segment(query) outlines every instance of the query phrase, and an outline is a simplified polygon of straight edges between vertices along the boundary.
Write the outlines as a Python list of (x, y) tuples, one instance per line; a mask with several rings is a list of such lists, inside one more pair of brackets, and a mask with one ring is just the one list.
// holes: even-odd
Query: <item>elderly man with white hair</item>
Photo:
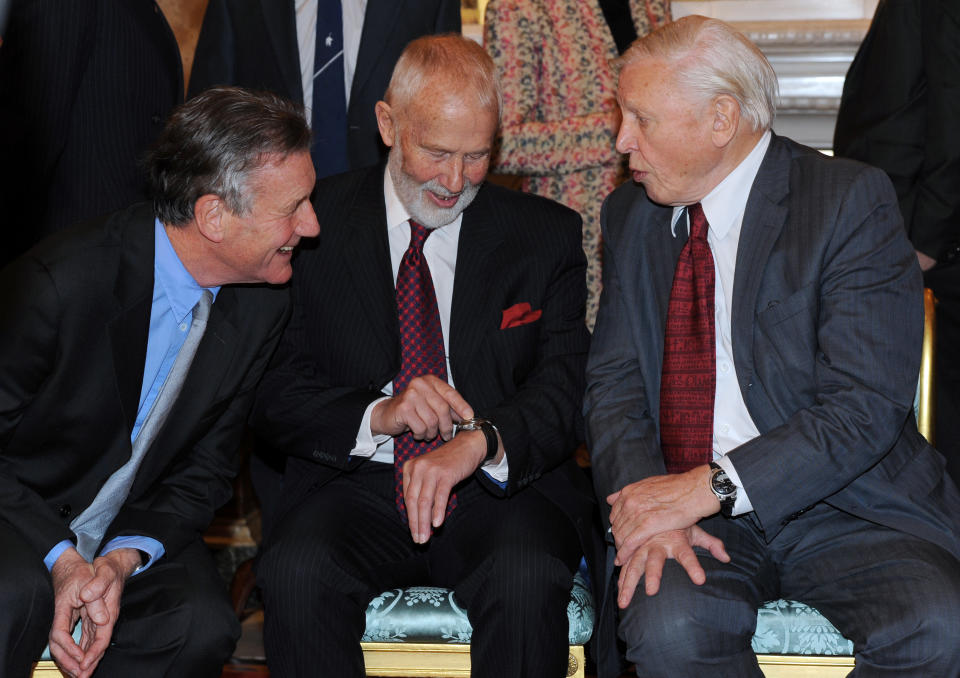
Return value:
[(756, 46), (723, 22), (692, 16), (666, 26), (634, 44), (621, 58), (618, 93), (623, 119), (616, 145), (629, 156), (634, 181), (611, 194), (603, 208), (604, 290), (589, 358), (585, 407), (596, 491), (610, 505), (610, 610), (615, 589), (620, 633), (640, 676), (761, 676), (751, 645), (759, 603), (786, 596), (814, 605), (855, 643), (856, 676), (958, 676), (960, 585), (960, 494), (944, 472), (944, 459), (918, 433), (912, 410), (922, 334), (921, 278), (915, 255), (903, 232), (895, 193), (883, 172), (855, 162), (831, 159), (771, 132), (776, 95), (776, 75)]

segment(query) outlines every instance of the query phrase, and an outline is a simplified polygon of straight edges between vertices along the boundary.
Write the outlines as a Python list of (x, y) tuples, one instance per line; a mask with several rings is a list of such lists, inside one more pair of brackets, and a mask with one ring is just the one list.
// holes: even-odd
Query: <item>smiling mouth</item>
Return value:
[(278, 247), (278, 251), (282, 253), (289, 253), (293, 252), (294, 246), (284, 246), (279, 248)]

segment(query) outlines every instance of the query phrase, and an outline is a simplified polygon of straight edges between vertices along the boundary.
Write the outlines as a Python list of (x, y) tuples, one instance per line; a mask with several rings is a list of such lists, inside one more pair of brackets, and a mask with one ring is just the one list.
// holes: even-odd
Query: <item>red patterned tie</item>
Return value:
[[(411, 233), (410, 244), (401, 261), (397, 274), (396, 297), (400, 329), (402, 365), (393, 383), (393, 394), (398, 396), (414, 377), (431, 374), (443, 380), (447, 379), (446, 362), (440, 316), (429, 266), (423, 254), (423, 244), (432, 231), (410, 219)], [(395, 438), (394, 445), (395, 492), (397, 508), (403, 521), (408, 521), (403, 495), (402, 469), (404, 462), (438, 447), (443, 441), (439, 436), (431, 441), (418, 441), (408, 432)], [(447, 508), (448, 515), (456, 505), (456, 494), (451, 493)]]
[(661, 445), (667, 470), (670, 474), (684, 472), (712, 460), (713, 420), (716, 384), (715, 309), (715, 278), (713, 257), (706, 238), (708, 223), (699, 202), (687, 208), (690, 219), (690, 235), (680, 254), (674, 277), (667, 315), (660, 397), (660, 417)]

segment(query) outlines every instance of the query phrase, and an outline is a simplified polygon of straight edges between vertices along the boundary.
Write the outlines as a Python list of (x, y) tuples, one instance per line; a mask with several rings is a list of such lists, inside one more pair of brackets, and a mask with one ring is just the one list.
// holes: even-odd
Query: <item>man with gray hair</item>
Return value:
[(479, 44), (453, 34), (419, 39), (409, 44), (396, 65), (386, 97), (375, 106), (380, 134), (391, 150), (386, 163), (319, 181), (315, 203), (323, 228), (315, 250), (305, 250), (294, 265), (292, 318), (257, 395), (251, 422), (279, 454), (286, 454), (285, 501), (263, 547), (256, 573), (265, 601), (265, 644), (271, 676), (363, 676), (364, 610), (375, 595), (398, 585), (436, 585), (452, 588), (472, 623), (471, 670), (474, 676), (496, 678), (565, 675), (568, 652), (566, 610), (574, 573), (590, 540), (594, 503), (588, 482), (574, 461), (588, 337), (585, 327), (585, 266), (578, 214), (558, 204), (484, 183), (498, 121), (500, 99), (492, 61)]
[(219, 676), (240, 629), (201, 535), (218, 507), (229, 498), (241, 434), (254, 391), (289, 315), (287, 291), (256, 283), (284, 284), (291, 275), (291, 255), (301, 238), (317, 235), (318, 225), (309, 199), (314, 183), (309, 131), (300, 108), (276, 96), (226, 88), (209, 91), (176, 109), (146, 162), (154, 200), (49, 238), (0, 273), (0, 561), (0, 675), (25, 678), (48, 641), (51, 657), (71, 676)]
[(960, 606), (960, 494), (944, 473), (944, 459), (918, 433), (912, 409), (919, 365), (923, 315), (919, 267), (903, 232), (895, 195), (884, 173), (859, 163), (832, 159), (772, 133), (776, 75), (756, 46), (724, 23), (691, 15), (636, 42), (622, 57), (617, 96), (624, 115), (616, 146), (629, 156), (634, 181), (609, 196), (603, 210), (604, 288), (588, 365), (585, 408), (596, 492), (609, 506), (609, 623), (619, 607), (619, 633), (640, 676), (761, 676), (751, 645), (759, 604), (782, 596), (815, 605), (855, 645), (856, 675), (957, 676), (960, 639), (955, 617)]

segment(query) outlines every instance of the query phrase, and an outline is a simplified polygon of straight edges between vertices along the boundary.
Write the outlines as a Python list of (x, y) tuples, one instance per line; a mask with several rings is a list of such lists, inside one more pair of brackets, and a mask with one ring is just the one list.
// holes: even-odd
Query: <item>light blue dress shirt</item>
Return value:
[[(192, 311), (205, 289), (198, 284), (182, 264), (167, 236), (165, 228), (159, 220), (155, 220), (154, 288), (145, 363), (137, 414), (131, 434), (131, 442), (135, 439), (186, 338), (192, 322)], [(100, 556), (120, 548), (133, 548), (148, 554), (149, 560), (135, 572), (143, 571), (164, 554), (164, 547), (158, 540), (142, 536), (115, 537), (101, 548)], [(75, 544), (70, 540), (64, 540), (52, 548), (43, 561), (49, 570), (64, 551)], [(220, 288), (214, 286), (211, 290), (215, 300)]]

